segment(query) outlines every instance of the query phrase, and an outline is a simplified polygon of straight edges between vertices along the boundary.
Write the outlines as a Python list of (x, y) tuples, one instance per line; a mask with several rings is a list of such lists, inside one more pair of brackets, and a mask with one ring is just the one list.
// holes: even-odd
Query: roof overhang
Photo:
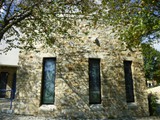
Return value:
[(10, 67), (19, 67), (19, 65), (12, 65), (4, 64), (0, 64), (0, 68), (1, 66), (5, 67), (3, 66)]

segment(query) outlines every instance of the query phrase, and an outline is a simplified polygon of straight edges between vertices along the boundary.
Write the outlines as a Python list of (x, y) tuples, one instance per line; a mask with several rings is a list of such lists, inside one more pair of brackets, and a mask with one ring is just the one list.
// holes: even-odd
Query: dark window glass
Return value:
[(130, 61), (124, 61), (124, 66), (125, 80), (126, 95), (126, 98), (127, 102), (134, 102), (134, 95), (133, 84), (132, 73), (131, 66), (132, 62)]
[(0, 75), (0, 98), (5, 98), (6, 93), (5, 89), (6, 91), (7, 82), (9, 73), (7, 72), (1, 72)]
[(54, 58), (44, 58), (43, 61), (43, 72), (42, 87), (42, 104), (54, 104), (55, 92), (55, 82), (56, 66), (56, 59)]
[(15, 97), (16, 89), (16, 71), (13, 75), (12, 90), (12, 99), (16, 98)]
[(92, 104), (100, 104), (101, 102), (101, 90), (100, 75), (100, 59), (89, 59), (89, 103)]

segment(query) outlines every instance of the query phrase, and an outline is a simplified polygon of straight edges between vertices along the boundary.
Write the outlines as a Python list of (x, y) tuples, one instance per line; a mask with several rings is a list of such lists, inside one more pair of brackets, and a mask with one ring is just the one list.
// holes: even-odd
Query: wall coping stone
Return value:
[(41, 105), (39, 108), (40, 111), (53, 111), (57, 110), (57, 107), (54, 105)]
[(128, 107), (132, 109), (134, 109), (138, 107), (138, 104), (135, 102), (130, 102), (132, 103), (127, 103)]

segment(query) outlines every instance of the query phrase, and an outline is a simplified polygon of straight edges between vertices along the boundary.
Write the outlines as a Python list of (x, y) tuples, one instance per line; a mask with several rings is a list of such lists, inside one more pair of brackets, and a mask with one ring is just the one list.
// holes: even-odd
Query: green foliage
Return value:
[[(7, 41), (6, 37), (3, 37), (10, 46), (10, 48), (15, 47), (23, 48), (27, 49), (31, 49), (35, 48), (34, 44), (32, 43), (38, 44), (41, 42), (46, 43), (43, 45), (48, 46), (52, 46), (57, 39), (64, 38), (64, 39), (71, 38), (75, 38), (74, 34), (76, 34), (79, 32), (75, 29), (77, 25), (78, 27), (78, 22), (76, 21), (82, 20), (80, 21), (87, 20), (92, 20), (94, 24), (96, 24), (98, 20), (99, 15), (98, 13), (99, 9), (99, 5), (95, 2), (92, 0), (46, 0), (48, 1), (40, 0), (26, 0), (16, 6), (20, 9), (18, 11), (14, 11), (14, 14), (10, 16), (16, 19), (17, 17), (19, 21), (11, 20), (9, 16), (6, 16), (7, 20), (10, 20), (8, 23), (5, 19), (1, 19), (3, 23), (7, 23), (2, 26), (0, 26), (0, 40), (7, 31), (8, 36), (12, 36), (14, 35), (10, 34), (9, 30), (13, 30), (13, 33), (16, 33), (14, 29), (11, 27), (16, 25), (20, 29), (22, 33), (25, 33), (24, 38), (20, 39), (20, 43), (23, 43), (24, 46), (19, 46), (19, 44), (16, 45), (18, 46), (13, 46), (12, 42), (13, 43), (14, 39), (11, 41)], [(15, 1), (17, 0), (13, 0), (11, 1)], [(10, 25), (10, 27), (6, 26)], [(8, 10), (10, 11), (9, 7)], [(18, 35), (14, 34), (16, 36)]]
[[(5, 14), (5, 16), (0, 16), (0, 40), (7, 38), (2, 36), (6, 33), (11, 35), (9, 36), (13, 36), (9, 30), (14, 32), (17, 37), (18, 33), (14, 28), (13, 30), (13, 26), (18, 26), (26, 36), (27, 39), (21, 39), (20, 42), (24, 43), (26, 48), (34, 48), (33, 43), (38, 42), (43, 42), (50, 46), (59, 38), (72, 38), (76, 37), (70, 31), (74, 32), (74, 34), (78, 33), (75, 26), (79, 26), (77, 21), (82, 20), (92, 21), (92, 24), (88, 24), (91, 26), (96, 26), (98, 22), (103, 24), (107, 26), (109, 25), (113, 26), (113, 32), (116, 32), (119, 39), (125, 41), (129, 47), (138, 45), (142, 43), (143, 41), (142, 37), (152, 33), (159, 33), (160, 29), (160, 1), (154, 0), (133, 0), (116, 0), (99, 0), (101, 1), (95, 0), (46, 0), (48, 1), (40, 0), (22, 0), (22, 2), (16, 4), (16, 8), (19, 10), (16, 10), (10, 14)], [(14, 41), (14, 38), (11, 42), (7, 41), (11, 47), (20, 47), (17, 43), (17, 46), (13, 45)], [(4, 5), (5, 0), (0, 1), (0, 9), (2, 9)], [(10, 6), (14, 2), (19, 0), (7, 0)], [(7, 7), (6, 12), (11, 11), (10, 7)]]
[(144, 59), (144, 67), (146, 78), (149, 80), (157, 80), (157, 82), (160, 82), (159, 79), (160, 81), (160, 52), (151, 47), (150, 44), (142, 44), (142, 51)]
[(153, 115), (157, 115), (157, 111), (158, 103), (157, 102), (158, 98), (156, 94), (154, 94), (150, 93), (148, 96), (149, 103), (150, 115), (152, 116)]
[(116, 29), (119, 36), (120, 34), (120, 39), (126, 42), (127, 42), (128, 46), (135, 46), (141, 44), (143, 39), (141, 39), (142, 37), (155, 32), (156, 31), (160, 31), (160, 1), (154, 0), (136, 0), (133, 2), (130, 1), (132, 0), (116, 0), (116, 2), (113, 0), (108, 0), (110, 1), (106, 2), (108, 9), (108, 14), (105, 14), (106, 20), (107, 23), (108, 21), (111, 25), (115, 26), (115, 31)]

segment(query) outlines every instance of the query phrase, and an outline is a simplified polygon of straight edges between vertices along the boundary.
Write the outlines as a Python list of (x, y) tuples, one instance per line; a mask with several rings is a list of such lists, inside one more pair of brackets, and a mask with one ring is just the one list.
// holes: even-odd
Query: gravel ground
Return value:
[[(0, 113), (0, 120), (68, 120), (68, 119), (63, 119), (62, 117), (62, 119), (58, 119), (46, 117), (34, 116), (24, 116), (20, 115), (10, 114)], [(130, 118), (125, 118), (111, 119), (103, 119), (106, 120), (160, 120), (160, 117), (148, 117), (138, 118), (134, 118), (128, 117)], [(78, 119), (78, 117), (76, 120), (82, 120), (80, 118)], [(69, 119), (69, 120), (71, 120), (73, 119)]]

